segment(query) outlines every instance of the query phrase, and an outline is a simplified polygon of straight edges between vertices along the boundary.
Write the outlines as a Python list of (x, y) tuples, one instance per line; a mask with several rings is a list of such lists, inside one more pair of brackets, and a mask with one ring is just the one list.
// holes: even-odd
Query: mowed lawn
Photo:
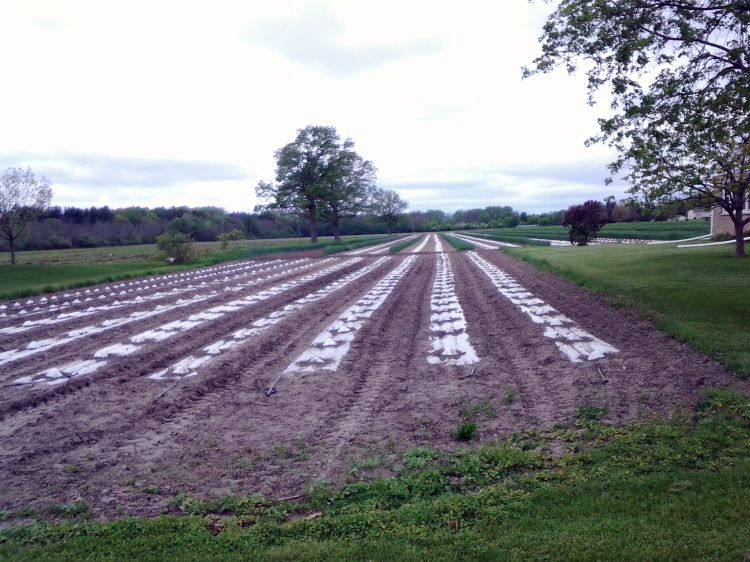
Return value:
[(654, 320), (658, 328), (690, 344), (693, 348), (718, 360), (745, 378), (750, 376), (750, 258), (738, 259), (733, 257), (734, 246), (679, 249), (673, 246), (632, 246), (618, 245), (583, 247), (532, 247), (507, 250), (508, 254), (524, 259), (541, 269), (554, 272), (577, 284), (606, 295), (616, 304), (633, 307)]

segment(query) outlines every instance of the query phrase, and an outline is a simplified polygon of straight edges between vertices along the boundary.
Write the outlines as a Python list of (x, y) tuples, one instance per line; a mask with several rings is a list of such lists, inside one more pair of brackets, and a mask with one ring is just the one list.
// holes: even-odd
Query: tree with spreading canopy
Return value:
[(52, 196), (52, 192), (49, 181), (43, 176), (37, 181), (32, 170), (27, 167), (26, 169), (20, 168), (8, 168), (0, 178), (0, 233), (7, 241), (11, 256), (11, 264), (16, 264), (16, 243), (18, 239), (24, 232), (29, 224), (36, 219), (39, 214), (49, 207)]
[(377, 218), (386, 223), (387, 228), (387, 232), (390, 236), (393, 226), (399, 221), (399, 215), (408, 207), (408, 203), (402, 199), (396, 191), (392, 190), (378, 189), (373, 195), (372, 209)]
[(372, 163), (361, 158), (353, 149), (354, 143), (349, 139), (341, 141), (335, 127), (325, 126), (309, 126), (299, 130), (295, 140), (275, 152), (277, 164), (275, 184), (261, 181), (256, 188), (257, 197), (272, 200), (267, 209), (287, 212), (304, 219), (308, 222), (311, 243), (317, 242), (319, 220), (331, 223), (337, 240), (340, 240), (340, 222), (342, 217), (353, 216), (364, 209), (375, 180), (375, 169)]
[(743, 212), (750, 190), (750, 52), (749, 48), (750, 4), (747, 0), (625, 0), (614, 2), (599, 0), (563, 0), (545, 23), (541, 39), (542, 53), (534, 62), (533, 67), (524, 69), (524, 76), (549, 72), (562, 65), (572, 74), (585, 61), (590, 103), (602, 85), (609, 85), (613, 114), (599, 120), (600, 134), (589, 139), (588, 143), (603, 142), (617, 149), (618, 157), (609, 167), (612, 174), (622, 173), (631, 184), (630, 192), (641, 197), (649, 204), (680, 199), (721, 208), (732, 220), (735, 230), (735, 256), (744, 256), (744, 230), (750, 219), (750, 213)]
[(333, 173), (327, 179), (320, 207), (320, 217), (331, 225), (335, 241), (341, 241), (341, 218), (351, 217), (368, 210), (375, 188), (376, 174), (376, 169), (370, 161), (364, 159), (353, 150), (353, 142), (349, 138), (342, 144)]

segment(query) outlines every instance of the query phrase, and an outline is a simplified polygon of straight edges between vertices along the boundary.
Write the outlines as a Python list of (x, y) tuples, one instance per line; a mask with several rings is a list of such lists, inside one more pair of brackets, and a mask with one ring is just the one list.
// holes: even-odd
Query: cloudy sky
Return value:
[(279, 0), (275, 2), (219, 1), (29, 1), (4, 3), (0, 10), (0, 48), (4, 80), (0, 93), (0, 167), (28, 166), (53, 181), (54, 204), (84, 206), (218, 205), (229, 210), (251, 210), (258, 201), (253, 192), (258, 180), (274, 179), (274, 151), (294, 139), (297, 129), (312, 124), (330, 125), (355, 141), (357, 152), (377, 165), (379, 186), (399, 191), (413, 209), (457, 209), (500, 204), (528, 211), (552, 210), (612, 193), (622, 197), (622, 188), (603, 185), (611, 155), (605, 147), (584, 148), (584, 140), (597, 131), (596, 117), (606, 113), (606, 104), (587, 107), (584, 77), (558, 72), (521, 81), (521, 69), (537, 55), (540, 29), (553, 4), (525, 0), (356, 2)]

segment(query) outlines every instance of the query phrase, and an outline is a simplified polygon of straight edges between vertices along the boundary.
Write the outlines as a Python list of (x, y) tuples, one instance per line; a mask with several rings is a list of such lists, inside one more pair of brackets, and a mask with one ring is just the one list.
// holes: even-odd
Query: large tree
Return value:
[(275, 184), (260, 181), (255, 190), (259, 197), (272, 200), (268, 208), (291, 213), (306, 220), (309, 226), (311, 244), (317, 241), (319, 220), (330, 221), (339, 240), (340, 219), (358, 212), (362, 207), (366, 192), (374, 181), (374, 168), (370, 162), (362, 159), (353, 151), (353, 143), (349, 138), (342, 142), (334, 127), (324, 126), (309, 126), (298, 131), (296, 139), (275, 152), (277, 164)]
[(52, 197), (52, 192), (49, 182), (44, 176), (37, 180), (30, 168), (8, 168), (0, 178), (0, 234), (8, 241), (11, 257), (11, 264), (16, 264), (16, 243), (19, 237), (23, 234), (30, 222), (34, 221), (40, 213), (48, 207)]
[(743, 230), (750, 216), (742, 211), (750, 191), (750, 59), (748, 28), (750, 24), (750, 3), (746, 0), (619, 0), (563, 0), (545, 23), (542, 38), (542, 53), (534, 62), (533, 68), (523, 70), (526, 76), (563, 66), (572, 74), (583, 60), (588, 79), (589, 99), (604, 85), (609, 85), (614, 113), (599, 120), (601, 133), (588, 142), (605, 142), (616, 148), (620, 156), (609, 166), (613, 174), (622, 173), (631, 183), (631, 193), (643, 197), (646, 202), (692, 200), (722, 208), (735, 224), (736, 256), (744, 256)]
[(331, 224), (335, 240), (340, 242), (341, 230), (341, 219), (347, 217), (353, 217), (362, 212), (368, 210), (375, 189), (376, 169), (370, 161), (364, 159), (353, 150), (353, 142), (348, 138), (342, 146), (332, 173), (327, 179), (321, 202), (320, 210), (321, 218)]
[(398, 221), (400, 214), (408, 207), (408, 203), (402, 199), (397, 192), (392, 190), (378, 189), (373, 196), (372, 209), (375, 215), (382, 221), (386, 223), (388, 235), (390, 235), (393, 227)]

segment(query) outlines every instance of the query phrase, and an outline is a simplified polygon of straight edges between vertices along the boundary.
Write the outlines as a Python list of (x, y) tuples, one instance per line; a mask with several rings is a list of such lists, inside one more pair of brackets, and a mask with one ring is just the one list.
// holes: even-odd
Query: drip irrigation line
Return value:
[(592, 384), (607, 384), (609, 381), (604, 376), (599, 366), (595, 366), (598, 374), (600, 378), (592, 380)]
[(176, 386), (180, 381), (179, 379), (178, 381), (174, 383), (160, 392), (151, 402), (152, 404), (159, 400), (160, 398), (170, 390)]
[(277, 392), (276, 388), (275, 388), (278, 383), (283, 376), (284, 374), (283, 372), (279, 374), (279, 375), (271, 385), (265, 392), (265, 395), (270, 398), (271, 396)]
[(475, 375), (476, 368), (472, 368), (471, 372), (467, 375), (465, 375), (457, 378), (460, 380), (466, 379), (471, 377)]

